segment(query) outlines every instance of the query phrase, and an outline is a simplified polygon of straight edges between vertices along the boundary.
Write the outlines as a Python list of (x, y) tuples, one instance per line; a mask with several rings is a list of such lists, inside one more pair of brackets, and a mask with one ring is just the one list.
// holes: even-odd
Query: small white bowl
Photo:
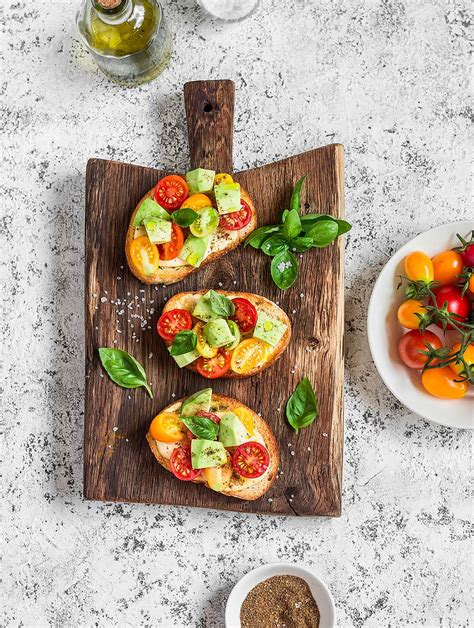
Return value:
[(310, 569), (291, 563), (271, 563), (257, 568), (248, 573), (239, 580), (232, 590), (227, 601), (225, 615), (225, 628), (241, 628), (240, 613), (241, 607), (247, 595), (257, 584), (274, 576), (285, 575), (298, 576), (306, 581), (317, 604), (320, 614), (320, 628), (333, 628), (335, 624), (335, 607), (332, 595), (324, 583)]
[[(474, 227), (474, 221), (461, 221), (440, 226), (419, 235), (405, 245), (391, 257), (381, 272), (374, 286), (368, 309), (368, 318), (367, 325), (369, 346), (375, 366), (388, 389), (412, 412), (428, 420), (453, 428), (472, 429), (474, 425), (474, 401), (472, 389), (464, 398), (457, 400), (442, 400), (428, 394), (423, 388), (419, 372), (408, 368), (400, 361), (397, 349), (398, 341), (404, 332), (397, 319), (397, 309), (405, 297), (402, 289), (397, 291), (398, 275), (404, 275), (403, 261), (407, 254), (413, 251), (424, 250), (430, 257), (459, 244), (456, 233), (466, 237)], [(433, 325), (430, 329), (442, 338), (442, 330)]]

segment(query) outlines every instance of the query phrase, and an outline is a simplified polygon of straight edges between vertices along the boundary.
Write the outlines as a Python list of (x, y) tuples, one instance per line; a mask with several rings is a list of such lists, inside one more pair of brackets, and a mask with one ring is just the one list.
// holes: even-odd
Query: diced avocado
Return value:
[(211, 192), (213, 188), (215, 175), (215, 171), (201, 168), (198, 168), (187, 173), (186, 174), (186, 181), (188, 185), (190, 194)]
[(172, 236), (172, 225), (170, 221), (159, 218), (147, 218), (144, 224), (147, 234), (151, 242), (155, 244), (163, 244), (161, 243), (171, 242)]
[(189, 233), (179, 255), (180, 259), (185, 261), (192, 266), (199, 267), (206, 255), (210, 241), (210, 237), (205, 237), (199, 238)]
[(186, 399), (183, 403), (179, 415), (187, 417), (196, 415), (197, 412), (202, 411), (209, 412), (211, 406), (212, 396), (212, 388), (206, 388), (195, 393)]
[(217, 207), (220, 214), (226, 214), (242, 210), (241, 209), (241, 204), (240, 185), (237, 183), (224, 183), (215, 186), (214, 191)]
[(254, 337), (258, 338), (273, 346), (277, 345), (287, 330), (287, 325), (276, 319), (260, 312), (254, 332)]
[(139, 226), (143, 224), (144, 220), (155, 218), (159, 218), (165, 220), (169, 220), (170, 216), (168, 212), (163, 208), (153, 199), (148, 197), (149, 198), (144, 199), (140, 205), (133, 221), (133, 226)]
[(207, 293), (200, 297), (196, 304), (192, 313), (192, 316), (206, 322), (212, 319), (217, 318), (217, 316), (212, 310), (210, 304), (210, 290)]
[(241, 338), (241, 333), (239, 328), (236, 322), (232, 320), (227, 320), (228, 325), (232, 334), (234, 337), (234, 341), (225, 346), (226, 350), (231, 350), (235, 349), (240, 342)]
[(190, 364), (201, 356), (196, 350), (194, 350), (184, 354), (172, 356), (178, 366), (178, 367), (182, 368)]
[(237, 416), (231, 412), (227, 412), (222, 416), (219, 427), (219, 440), (223, 445), (225, 447), (231, 447), (240, 445), (251, 440), (251, 436), (243, 424)]
[(222, 318), (209, 321), (204, 327), (203, 332), (208, 343), (213, 347), (222, 347), (234, 341), (234, 337), (229, 327), (227, 320)]
[(221, 466), (227, 462), (227, 454), (222, 442), (202, 439), (193, 439), (191, 442), (191, 461), (193, 469), (197, 469)]

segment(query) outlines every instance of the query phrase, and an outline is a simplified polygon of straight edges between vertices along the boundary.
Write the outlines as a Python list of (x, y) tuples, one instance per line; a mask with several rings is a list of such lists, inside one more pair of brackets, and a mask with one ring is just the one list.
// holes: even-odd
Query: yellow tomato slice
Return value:
[(227, 173), (218, 173), (215, 177), (215, 179), (214, 184), (217, 185), (225, 183), (226, 184), (233, 183), (233, 179), (231, 175)]
[(250, 338), (241, 342), (232, 353), (231, 362), (231, 368), (235, 373), (244, 375), (250, 372), (265, 361), (268, 353), (268, 344), (259, 339), (255, 338)]
[(200, 355), (206, 358), (212, 358), (216, 356), (218, 351), (218, 347), (211, 347), (208, 342), (207, 342), (203, 332), (204, 326), (205, 324), (202, 322), (198, 322), (193, 329), (197, 336), (197, 344), (196, 348)]
[(252, 435), (254, 434), (254, 419), (252, 414), (249, 409), (243, 406), (239, 406), (232, 411), (240, 420), (249, 433)]
[(181, 206), (181, 208), (190, 208), (194, 210), (198, 210), (207, 207), (212, 207), (212, 202), (210, 198), (204, 194), (200, 193), (197, 193), (190, 196), (185, 200)]
[(138, 272), (147, 276), (153, 274), (158, 270), (159, 262), (159, 255), (157, 246), (150, 241), (147, 235), (136, 238), (132, 241), (130, 249), (130, 254), (133, 265)]
[(150, 435), (156, 440), (165, 443), (173, 443), (182, 440), (186, 437), (186, 428), (179, 418), (177, 414), (169, 412), (163, 412), (154, 418), (150, 426)]
[(219, 467), (210, 467), (202, 470), (205, 479), (212, 490), (219, 492), (226, 489), (230, 482), (233, 472), (231, 459), (228, 453), (228, 458), (226, 463)]

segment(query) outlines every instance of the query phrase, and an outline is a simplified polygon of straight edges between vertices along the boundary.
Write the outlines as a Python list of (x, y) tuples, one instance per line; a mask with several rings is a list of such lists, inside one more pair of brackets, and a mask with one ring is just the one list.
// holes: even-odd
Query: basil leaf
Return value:
[(282, 211), (281, 216), (281, 223), (283, 224), (285, 220), (287, 215), (288, 215), (289, 211), (290, 210), (286, 209)]
[(177, 333), (173, 341), (169, 351), (172, 356), (176, 356), (185, 354), (195, 349), (197, 345), (197, 336), (195, 332), (191, 330), (184, 330)]
[(217, 436), (219, 428), (219, 425), (211, 419), (206, 417), (193, 416), (189, 417), (179, 417), (184, 424), (193, 434), (199, 438), (209, 440), (214, 440)]
[(349, 222), (346, 221), (341, 219), (337, 219), (336, 221), (338, 225), (338, 236), (342, 235), (346, 233), (351, 230), (352, 226)]
[(245, 239), (244, 246), (250, 245), (254, 248), (259, 249), (266, 238), (271, 234), (276, 232), (280, 230), (280, 227), (276, 225), (268, 225), (257, 228)]
[(303, 236), (294, 239), (290, 241), (289, 246), (290, 250), (300, 253), (305, 252), (313, 246), (313, 239), (307, 236)]
[(285, 218), (283, 225), (283, 236), (288, 239), (294, 238), (298, 236), (301, 230), (301, 222), (298, 211), (297, 209), (293, 209), (288, 212)]
[(209, 302), (212, 312), (218, 316), (223, 317), (228, 317), (232, 316), (235, 312), (235, 307), (233, 303), (229, 298), (214, 291), (210, 289), (209, 294)]
[(102, 364), (107, 373), (112, 380), (121, 387), (130, 389), (142, 386), (145, 388), (151, 398), (153, 398), (153, 394), (148, 384), (145, 371), (141, 364), (125, 351), (119, 349), (109, 348), (98, 348), (99, 356)]
[(316, 397), (312, 385), (306, 376), (298, 385), (288, 401), (286, 407), (286, 416), (289, 423), (294, 428), (297, 433), (299, 429), (306, 427), (312, 423), (318, 415), (318, 406)]
[(302, 224), (303, 229), (307, 230), (314, 224), (319, 221), (324, 220), (337, 220), (333, 216), (325, 214), (307, 214), (300, 217)]
[(315, 223), (305, 234), (313, 239), (313, 246), (321, 248), (327, 246), (334, 241), (338, 234), (338, 225), (336, 221), (332, 220), (322, 220)]
[(286, 239), (277, 235), (268, 237), (261, 246), (261, 250), (267, 255), (272, 256), (278, 255), (277, 254), (288, 249), (288, 243)]
[(271, 266), (271, 275), (274, 282), (280, 289), (285, 290), (293, 285), (297, 278), (298, 274), (298, 263), (294, 254), (291, 251), (287, 250), (279, 253), (272, 259)]
[(290, 203), (290, 210), (296, 209), (299, 214), (301, 204), (300, 198), (301, 190), (302, 186), (305, 180), (308, 175), (305, 175), (299, 179), (295, 185), (291, 196)]
[(184, 208), (176, 210), (172, 213), (171, 217), (174, 222), (178, 225), (182, 227), (189, 227), (198, 217), (198, 213), (193, 210), (194, 209), (188, 208)]

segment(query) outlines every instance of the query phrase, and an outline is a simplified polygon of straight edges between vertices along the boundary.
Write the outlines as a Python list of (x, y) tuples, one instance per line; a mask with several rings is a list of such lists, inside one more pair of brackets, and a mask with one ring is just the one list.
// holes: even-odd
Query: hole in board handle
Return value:
[(207, 102), (204, 105), (204, 109), (203, 107), (204, 112), (208, 113), (212, 111), (213, 109), (213, 105), (211, 103)]

